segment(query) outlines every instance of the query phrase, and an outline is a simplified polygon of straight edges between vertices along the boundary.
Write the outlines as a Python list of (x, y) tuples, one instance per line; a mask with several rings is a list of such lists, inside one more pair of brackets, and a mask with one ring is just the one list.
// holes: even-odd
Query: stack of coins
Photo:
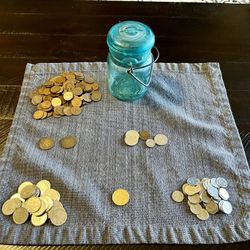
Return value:
[(33, 118), (37, 120), (44, 119), (51, 116), (59, 118), (59, 117), (64, 116), (79, 115), (82, 111), (84, 105), (93, 101), (97, 102), (101, 100), (102, 96), (101, 92), (99, 90), (99, 85), (95, 83), (93, 77), (89, 75), (78, 72), (64, 72), (63, 74), (55, 76), (50, 79), (37, 89), (29, 94), (30, 99), (32, 104), (35, 105), (37, 110), (33, 114)]
[(67, 218), (67, 214), (60, 200), (60, 196), (59, 192), (51, 188), (50, 182), (46, 180), (40, 180), (36, 185), (28, 181), (22, 183), (18, 188), (17, 192), (13, 195), (3, 204), (2, 209), (2, 213), (5, 215), (12, 215), (12, 218), (15, 224), (24, 224), (30, 216), (32, 225), (37, 226), (43, 226), (49, 218), (53, 225), (58, 226), (62, 225), (66, 222)]
[(149, 132), (144, 130), (144, 131), (137, 132), (136, 130), (130, 130), (125, 133), (124, 140), (125, 143), (130, 146), (136, 146), (140, 139), (144, 141), (145, 141), (146, 146), (150, 148), (154, 147), (156, 145), (162, 146), (167, 144), (168, 142), (168, 137), (163, 134), (158, 134), (153, 138), (151, 138), (151, 136)]
[(191, 212), (196, 215), (198, 219), (202, 220), (206, 220), (209, 218), (209, 214), (213, 215), (220, 211), (226, 214), (230, 214), (232, 211), (232, 204), (228, 201), (229, 197), (229, 194), (226, 188), (228, 186), (228, 182), (222, 177), (214, 178), (208, 179), (210, 178), (204, 178), (201, 180), (195, 177), (187, 178), (187, 182), (182, 185), (182, 192), (178, 190), (172, 193), (172, 199), (177, 202), (181, 202), (185, 199), (184, 195), (187, 195), (187, 202), (189, 206)]

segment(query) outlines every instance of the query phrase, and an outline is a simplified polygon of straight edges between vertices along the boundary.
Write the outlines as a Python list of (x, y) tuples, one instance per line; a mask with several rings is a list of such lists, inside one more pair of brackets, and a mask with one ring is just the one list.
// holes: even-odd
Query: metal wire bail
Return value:
[[(154, 59), (153, 53), (152, 55), (151, 53), (152, 58), (152, 62), (149, 64), (142, 66), (138, 67), (134, 67), (134, 69), (131, 65), (130, 67), (131, 68), (127, 70), (127, 73), (130, 75), (141, 84), (145, 86), (146, 87), (148, 87), (150, 83), (152, 76), (153, 69), (153, 65), (159, 58), (160, 54), (158, 48), (156, 46), (152, 47), (156, 50), (157, 54), (156, 58)], [(134, 72), (134, 71), (148, 67), (151, 66), (150, 71), (150, 75), (149, 79), (147, 83), (145, 83), (132, 73)]]

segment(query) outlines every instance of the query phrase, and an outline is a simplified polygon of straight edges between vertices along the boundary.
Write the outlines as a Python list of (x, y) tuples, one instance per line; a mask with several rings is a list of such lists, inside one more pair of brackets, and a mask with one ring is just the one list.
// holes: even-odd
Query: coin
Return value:
[(92, 76), (88, 74), (85, 74), (84, 79), (85, 82), (90, 84), (95, 82), (94, 81), (94, 80)]
[(217, 213), (219, 210), (218, 206), (215, 202), (211, 200), (210, 202), (205, 205), (205, 207), (208, 212), (208, 213), (213, 214)]
[(95, 91), (99, 89), (99, 85), (97, 83), (93, 83), (92, 85), (92, 89)]
[(185, 188), (189, 185), (186, 183), (182, 185), (182, 190), (183, 194), (187, 195), (185, 191)]
[(144, 130), (142, 131), (140, 131), (139, 134), (140, 139), (144, 140), (145, 141), (149, 139), (151, 138), (149, 137), (151, 137), (149, 132)]
[(12, 217), (15, 224), (24, 224), (27, 220), (29, 216), (29, 214), (26, 208), (22, 207), (18, 207), (20, 208), (17, 208), (14, 212)]
[(83, 92), (82, 88), (78, 87), (77, 87), (73, 89), (73, 93), (75, 96), (79, 96), (83, 94)]
[(190, 207), (190, 211), (194, 214), (196, 215), (202, 213), (202, 209), (203, 210), (200, 204), (192, 204), (191, 202)]
[[(43, 101), (41, 104), (41, 108), (44, 109), (49, 109), (51, 106), (52, 105), (50, 101), (46, 100), (48, 101)], [(53, 99), (52, 98), (52, 100), (53, 100)]]
[(54, 86), (50, 89), (51, 93), (56, 93), (60, 91), (61, 87), (56, 85)]
[(216, 187), (214, 188), (219, 188), (219, 187), (217, 183), (217, 179), (215, 178), (211, 178), (211, 182), (212, 186)]
[(40, 209), (41, 205), (41, 201), (38, 197), (34, 197), (34, 196), (25, 201), (24, 206), (28, 211), (30, 213), (34, 213), (38, 211)]
[(71, 111), (72, 115), (80, 115), (82, 110), (82, 108), (78, 107), (71, 107)]
[(5, 215), (9, 215), (13, 214), (15, 210), (19, 207), (21, 207), (22, 203), (18, 198), (12, 198), (14, 199), (10, 199), (6, 201), (5, 201), (2, 207), (2, 213)]
[(37, 105), (43, 101), (43, 99), (41, 95), (35, 95), (33, 96), (31, 101), (33, 105)]
[(199, 179), (194, 177), (191, 177), (187, 179), (187, 183), (192, 186), (195, 186), (199, 184), (200, 180)]
[(23, 188), (30, 185), (33, 185), (33, 183), (29, 181), (24, 181), (26, 182), (21, 183), (18, 188), (18, 193), (20, 194)]
[(93, 91), (91, 95), (91, 99), (95, 102), (97, 102), (101, 100), (102, 96), (102, 94), (98, 91)]
[(63, 97), (66, 101), (68, 101), (72, 99), (73, 99), (74, 95), (73, 92), (64, 92)]
[(137, 131), (133, 130), (130, 130), (126, 132), (124, 140), (125, 143), (130, 146), (134, 146), (138, 143), (139, 137), (139, 133)]
[(115, 190), (112, 195), (112, 200), (116, 205), (121, 206), (126, 205), (129, 201), (129, 194), (127, 190), (123, 189), (120, 188), (120, 189)]
[(90, 93), (86, 93), (84, 94), (83, 94), (81, 99), (88, 103), (90, 103), (92, 101)]
[(66, 116), (71, 116), (72, 115), (71, 108), (72, 107), (64, 107), (63, 111)]
[(71, 101), (72, 106), (75, 107), (80, 107), (82, 104), (82, 100), (78, 97), (74, 97)]
[(184, 198), (184, 196), (182, 192), (177, 190), (173, 192), (171, 196), (174, 201), (177, 202), (182, 202)]
[(219, 188), (219, 192), (218, 190), (219, 194), (219, 196), (224, 200), (228, 200), (229, 199), (229, 195), (228, 191), (224, 188)]
[(200, 196), (201, 200), (206, 203), (208, 203), (212, 200), (211, 199), (208, 195), (206, 190), (204, 191), (200, 194)]
[(155, 141), (152, 139), (147, 139), (145, 143), (147, 147), (151, 148), (155, 146)]
[(41, 191), (41, 195), (43, 195), (45, 191), (51, 188), (51, 183), (47, 180), (43, 180), (39, 181), (36, 185), (40, 190)]
[(45, 213), (46, 209), (47, 209), (47, 205), (45, 201), (42, 199), (40, 199), (41, 205), (39, 209), (35, 212), (31, 213), (36, 216), (40, 216)]
[(63, 103), (62, 102), (60, 98), (53, 98), (51, 102), (52, 106), (55, 107), (59, 106)]
[(31, 217), (31, 221), (32, 225), (36, 226), (40, 226), (44, 225), (47, 220), (47, 213), (45, 213), (41, 216), (37, 216), (33, 215)]
[(33, 115), (33, 118), (37, 120), (42, 119), (44, 114), (44, 111), (38, 111), (40, 110), (36, 111), (35, 111)]
[(168, 138), (163, 134), (157, 134), (154, 138), (155, 143), (158, 145), (166, 145), (168, 142)]
[(33, 185), (28, 185), (23, 188), (20, 193), (21, 198), (26, 199), (30, 198), (32, 196), (36, 193), (37, 190), (35, 189), (37, 189), (35, 185), (31, 184)]
[(209, 213), (204, 209), (202, 209), (200, 213), (196, 215), (198, 219), (203, 220), (207, 220), (209, 217)]
[(192, 186), (188, 184), (188, 186), (187, 184), (184, 188), (186, 194), (189, 195), (193, 195), (199, 193), (200, 189), (200, 186)]
[(76, 145), (77, 141), (76, 137), (72, 136), (67, 136), (63, 138), (60, 140), (60, 142), (61, 146), (66, 149), (68, 149), (72, 148)]
[(42, 195), (44, 196), (40, 197), (40, 201), (41, 199), (46, 205), (46, 211), (48, 211), (53, 207), (54, 201), (48, 196)]
[(39, 140), (38, 144), (39, 148), (43, 150), (48, 150), (54, 147), (54, 140), (50, 137), (43, 137)]
[(92, 90), (92, 84), (85, 84), (84, 89), (85, 92), (91, 92)]
[(208, 187), (207, 191), (209, 195), (213, 197), (217, 197), (218, 195), (218, 189), (212, 186), (211, 186), (209, 187)]
[(19, 193), (16, 193), (9, 198), (11, 199), (17, 198), (22, 202), (26, 201), (22, 198), (21, 197)]
[(49, 189), (44, 192), (44, 196), (48, 196), (49, 197), (53, 200), (55, 200), (59, 201), (60, 200), (60, 196), (59, 192), (54, 189)]
[(225, 201), (223, 200), (219, 202), (219, 208), (223, 213), (227, 214), (231, 214), (232, 210), (232, 205), (229, 201)]
[(56, 209), (52, 210), (52, 212), (50, 212), (50, 220), (52, 224), (56, 226), (60, 226), (64, 224), (66, 222), (67, 218), (67, 214), (64, 208), (57, 207)]
[(188, 199), (191, 203), (196, 204), (200, 203), (201, 201), (199, 194), (194, 194), (196, 195), (192, 195), (190, 196), (189, 194)]
[(218, 177), (216, 180), (217, 185), (220, 187), (226, 188), (228, 185), (228, 183), (225, 178), (221, 177)]

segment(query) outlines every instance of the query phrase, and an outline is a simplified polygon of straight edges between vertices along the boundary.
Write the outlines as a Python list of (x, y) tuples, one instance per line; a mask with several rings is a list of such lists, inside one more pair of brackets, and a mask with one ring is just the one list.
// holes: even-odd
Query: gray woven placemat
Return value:
[[(190, 64), (156, 64), (154, 72), (154, 76), (147, 95), (139, 101), (131, 103), (120, 102), (109, 94), (106, 82), (106, 63), (42, 63), (37, 65), (27, 64), (23, 84), (15, 116), (4, 154), (0, 162), (0, 172), (1, 204), (14, 193), (21, 182), (28, 180), (35, 183), (42, 179), (48, 179), (61, 194), (61, 199), (68, 213), (68, 222), (60, 227), (53, 226), (49, 223), (39, 228), (32, 227), (30, 223), (15, 226), (10, 217), (0, 215), (0, 244), (72, 244), (95, 243), (220, 243), (250, 240), (250, 226), (249, 211), (250, 203), (249, 190), (250, 186), (249, 169), (237, 129), (230, 108), (218, 63)], [(78, 117), (51, 118), (37, 122), (31, 118), (34, 108), (29, 102), (28, 92), (50, 77), (65, 71), (74, 71), (93, 72), (103, 94), (103, 101), (86, 106), (84, 112)], [(186, 203), (178, 204), (171, 200), (171, 193), (182, 185), (190, 175), (200, 178), (224, 176), (229, 182), (230, 201), (233, 205), (232, 215), (216, 214), (206, 221), (200, 221), (190, 212)], [(122, 143), (123, 133), (129, 129), (148, 130), (153, 134), (160, 133), (168, 134), (169, 145), (147, 149), (141, 141), (136, 147), (128, 147)], [(77, 135), (79, 143), (74, 149), (64, 150), (57, 144), (51, 151), (40, 151), (36, 144), (40, 137), (51, 136), (57, 141), (67, 135)], [(130, 203), (123, 207), (115, 206), (111, 201), (111, 192), (120, 187), (127, 189), (131, 197)]]

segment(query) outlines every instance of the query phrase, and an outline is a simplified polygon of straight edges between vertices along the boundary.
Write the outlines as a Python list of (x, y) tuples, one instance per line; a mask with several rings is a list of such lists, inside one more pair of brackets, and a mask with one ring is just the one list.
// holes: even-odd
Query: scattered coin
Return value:
[(38, 143), (39, 148), (43, 150), (48, 150), (54, 147), (54, 140), (50, 137), (44, 137), (40, 139)]
[(187, 202), (189, 206), (191, 212), (196, 215), (199, 220), (205, 220), (209, 219), (209, 214), (214, 215), (221, 211), (226, 214), (230, 214), (232, 211), (232, 204), (228, 201), (229, 197), (229, 194), (227, 190), (220, 186), (227, 186), (228, 184), (226, 180), (222, 177), (214, 178), (211, 179), (207, 178), (200, 179), (193, 177), (187, 178), (187, 183), (184, 183), (181, 188), (183, 192), (177, 191), (179, 190), (173, 192), (172, 195), (173, 201), (180, 202), (184, 200), (184, 195), (187, 195), (188, 199)]
[[(49, 117), (53, 117), (58, 118), (63, 116), (80, 115), (82, 109), (78, 109), (84, 105), (93, 101), (97, 102), (101, 100), (102, 96), (101, 92), (99, 90), (99, 85), (95, 83), (93, 78), (90, 74), (85, 76), (82, 72), (65, 72), (60, 75), (55, 76), (51, 78), (35, 90), (28, 95), (31, 100), (31, 103), (35, 106), (37, 110), (33, 113), (33, 118), (37, 120), (45, 119)], [(79, 108), (72, 108), (77, 107)]]
[(76, 137), (72, 136), (67, 136), (63, 138), (60, 140), (60, 142), (61, 146), (66, 149), (68, 149), (72, 148), (76, 145), (77, 141)]
[(177, 202), (182, 202), (184, 198), (184, 196), (182, 192), (177, 190), (178, 191), (174, 191), (172, 194), (172, 199)]
[(56, 190), (51, 188), (51, 183), (47, 180), (41, 180), (35, 185), (28, 181), (21, 183), (18, 188), (18, 192), (11, 196), (12, 197), (3, 203), (2, 208), (2, 213), (5, 215), (12, 215), (13, 222), (16, 224), (24, 224), (28, 219), (31, 213), (31, 221), (32, 225), (37, 226), (42, 226), (46, 222), (48, 218), (48, 214), (50, 214), (49, 218), (53, 225), (59, 226), (65, 223), (67, 219), (67, 214), (60, 200), (60, 193)]
[(137, 131), (133, 130), (130, 130), (126, 132), (124, 140), (126, 144), (130, 146), (134, 146), (138, 143), (139, 137), (139, 133)]
[(163, 146), (161, 145), (166, 145), (168, 142), (168, 138), (163, 134), (157, 134), (154, 138), (155, 143), (158, 145)]
[(128, 203), (129, 199), (129, 194), (127, 190), (123, 189), (117, 189), (117, 190), (113, 192), (112, 196), (112, 200), (116, 205), (121, 206), (126, 205)]
[(151, 148), (155, 146), (155, 141), (152, 139), (147, 139), (145, 143), (147, 147)]
[(145, 141), (149, 139), (151, 138), (149, 137), (151, 137), (149, 132), (144, 130), (142, 131), (140, 131), (139, 134), (140, 139)]

